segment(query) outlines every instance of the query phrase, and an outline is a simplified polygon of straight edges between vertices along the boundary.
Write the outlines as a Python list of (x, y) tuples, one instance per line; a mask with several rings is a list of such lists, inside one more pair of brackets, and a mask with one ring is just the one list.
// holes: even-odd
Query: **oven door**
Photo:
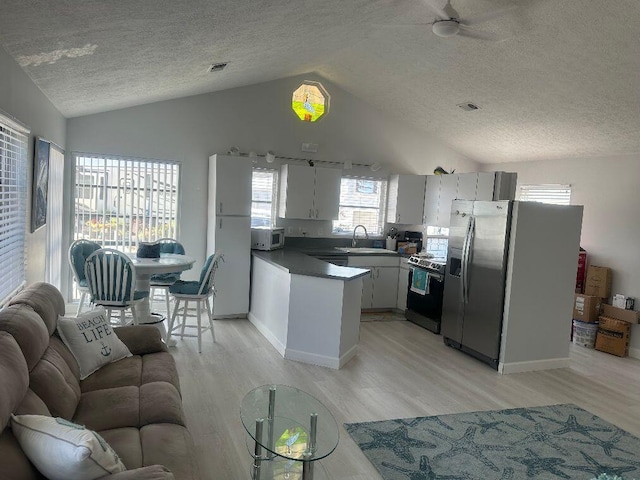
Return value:
[(428, 281), (428, 293), (423, 294), (417, 293), (411, 290), (411, 286), (413, 281), (413, 269), (410, 269), (409, 274), (407, 297), (407, 309), (405, 313), (405, 317), (412, 322), (424, 327), (435, 333), (440, 333), (440, 322), (442, 314), (442, 305), (444, 286), (444, 282), (441, 275), (435, 273), (430, 275)]

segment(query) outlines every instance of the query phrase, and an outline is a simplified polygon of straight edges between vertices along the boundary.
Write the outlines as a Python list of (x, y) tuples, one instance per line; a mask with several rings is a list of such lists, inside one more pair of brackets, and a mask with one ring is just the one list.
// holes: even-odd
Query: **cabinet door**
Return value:
[(313, 218), (314, 208), (315, 169), (307, 166), (293, 165), (284, 165), (282, 171), (283, 175), (281, 185), (281, 195), (284, 195), (281, 207), (284, 207), (284, 212), (279, 212), (279, 215), (286, 218), (303, 219)]
[(324, 220), (338, 220), (340, 190), (342, 173), (341, 169), (329, 168), (315, 168), (315, 187), (314, 218)]
[(251, 212), (252, 164), (248, 158), (231, 156), (215, 155), (210, 157), (209, 188), (215, 202), (216, 214), (230, 216), (249, 216)]
[(397, 298), (396, 308), (402, 311), (406, 310), (406, 304), (408, 288), (408, 279), (409, 269), (400, 267), (399, 272), (398, 279)]
[(396, 215), (397, 223), (408, 224), (422, 224), (424, 202), (425, 184), (426, 176), (420, 175), (400, 175), (398, 191), (398, 197)]
[(430, 175), (426, 177), (426, 181), (424, 207), (424, 217), (423, 224), (431, 226), (436, 226), (437, 222), (438, 208), (440, 191), (441, 175)]
[(373, 276), (373, 297), (372, 308), (395, 308), (397, 301), (398, 279), (398, 267), (376, 267), (372, 270)]
[(362, 283), (363, 285), (361, 301), (361, 309), (371, 309), (373, 304), (373, 297), (374, 267), (370, 267), (371, 271), (368, 275), (362, 277), (363, 282)]
[(458, 179), (456, 199), (471, 200), (476, 200), (476, 192), (478, 177), (478, 173), (464, 173), (458, 175)]
[(457, 192), (457, 175), (453, 174), (441, 175), (440, 195), (439, 199), (438, 212), (437, 226), (442, 227), (449, 227), (451, 211), (451, 202), (455, 199)]
[(478, 180), (476, 194), (476, 200), (491, 201), (494, 199), (494, 192), (495, 172), (478, 172)]

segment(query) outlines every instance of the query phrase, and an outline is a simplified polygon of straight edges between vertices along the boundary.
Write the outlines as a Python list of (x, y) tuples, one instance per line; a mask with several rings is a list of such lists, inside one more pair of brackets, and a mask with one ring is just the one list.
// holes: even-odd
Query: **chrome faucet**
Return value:
[(357, 229), (361, 226), (364, 231), (365, 237), (367, 239), (369, 238), (368, 235), (366, 228), (364, 225), (357, 225), (354, 229), (353, 233), (352, 246), (354, 248), (355, 248), (357, 244), (356, 233)]

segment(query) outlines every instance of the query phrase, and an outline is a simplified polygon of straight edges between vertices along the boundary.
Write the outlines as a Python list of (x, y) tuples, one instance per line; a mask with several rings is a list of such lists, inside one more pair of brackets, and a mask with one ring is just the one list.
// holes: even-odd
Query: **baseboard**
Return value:
[(246, 319), (248, 318), (248, 314), (241, 314), (221, 315), (215, 315), (214, 313), (213, 318), (214, 320), (231, 319)]
[(640, 359), (640, 348), (629, 348), (629, 352), (628, 353), (629, 357), (637, 359)]
[(337, 368), (341, 368), (347, 363), (354, 357), (356, 356), (358, 349), (358, 344), (356, 344), (340, 357), (339, 362), (339, 367)]
[(284, 356), (285, 359), (292, 360), (314, 365), (326, 367), (337, 370), (341, 365), (341, 358), (324, 356), (290, 349), (286, 349)]
[(516, 362), (506, 363), (500, 362), (498, 366), (498, 372), (502, 374), (507, 374), (534, 371), (555, 369), (560, 368), (568, 368), (570, 365), (570, 360), (567, 356), (566, 358), (561, 358), (540, 360), (520, 362)]
[(246, 315), (249, 320), (256, 328), (274, 347), (285, 359), (285, 347), (272, 333), (265, 325), (263, 322), (250, 312)]

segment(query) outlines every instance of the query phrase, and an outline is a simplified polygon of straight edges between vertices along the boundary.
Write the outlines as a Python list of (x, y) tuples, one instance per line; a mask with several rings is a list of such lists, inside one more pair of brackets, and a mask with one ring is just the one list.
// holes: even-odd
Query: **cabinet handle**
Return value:
[(223, 204), (224, 203), (220, 202), (219, 213), (222, 214), (223, 212)]
[(376, 269), (376, 278), (379, 278), (380, 276), (380, 269)]
[(312, 213), (313, 215), (313, 209), (309, 209), (309, 213), (308, 218), (313, 218)]
[(222, 218), (220, 218), (219, 221), (219, 227), (221, 230), (222, 226)]
[(400, 221), (400, 214), (397, 214), (397, 223), (401, 222)]
[(315, 217), (316, 219), (319, 218), (319, 209), (316, 209)]

